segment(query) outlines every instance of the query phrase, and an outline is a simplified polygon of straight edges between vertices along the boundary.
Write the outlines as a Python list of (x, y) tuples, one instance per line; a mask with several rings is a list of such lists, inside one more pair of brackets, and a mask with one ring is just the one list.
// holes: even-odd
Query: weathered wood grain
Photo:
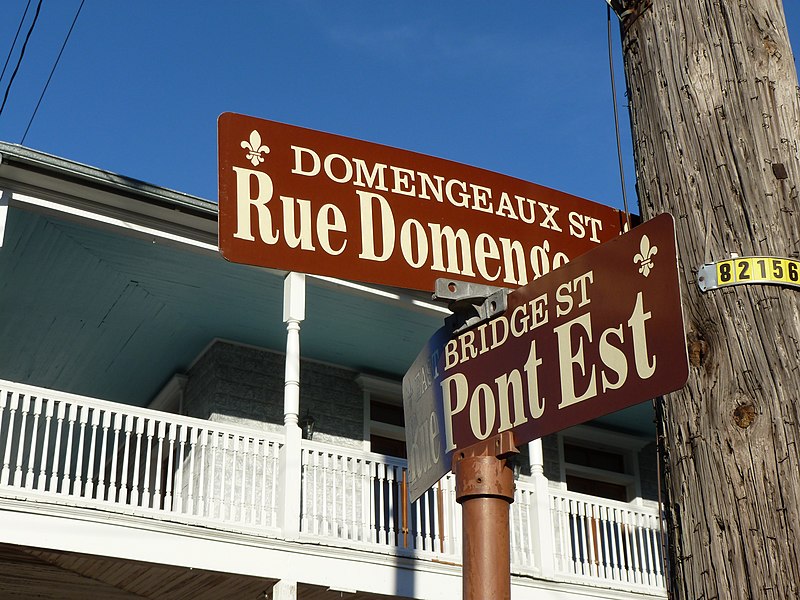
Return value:
[(673, 597), (690, 600), (800, 598), (800, 400), (800, 291), (772, 286), (741, 286), (702, 294), (695, 283), (695, 271), (699, 265), (732, 255), (800, 256), (800, 213), (797, 184), (800, 179), (800, 108), (796, 73), (780, 0), (633, 0), (617, 7), (634, 10), (623, 21), (623, 43), (640, 203), (645, 219), (666, 211), (676, 216), (688, 350), (693, 367), (686, 389), (671, 395), (661, 404), (661, 435), (664, 446)]

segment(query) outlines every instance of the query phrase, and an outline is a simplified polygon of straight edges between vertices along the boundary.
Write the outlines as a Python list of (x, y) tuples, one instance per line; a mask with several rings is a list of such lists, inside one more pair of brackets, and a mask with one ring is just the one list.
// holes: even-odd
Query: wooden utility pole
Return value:
[(731, 254), (794, 257), (800, 256), (800, 106), (797, 77), (780, 0), (612, 0), (612, 5), (620, 17), (640, 205), (644, 219), (669, 211), (676, 219), (687, 341), (692, 370), (686, 389), (669, 395), (660, 406), (660, 438), (663, 443), (672, 597), (683, 599), (797, 599), (800, 595), (800, 290), (770, 285), (747, 285), (701, 293), (696, 283), (696, 269), (702, 264), (729, 258)]

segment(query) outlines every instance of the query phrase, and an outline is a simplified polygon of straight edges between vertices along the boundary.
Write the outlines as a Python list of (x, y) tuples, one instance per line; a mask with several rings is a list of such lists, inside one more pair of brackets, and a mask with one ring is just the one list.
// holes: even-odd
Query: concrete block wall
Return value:
[[(189, 370), (183, 403), (183, 411), (185, 415), (213, 421), (233, 423), (281, 433), (283, 426), (284, 358), (282, 353), (217, 340), (213, 343)], [(364, 429), (364, 412), (363, 391), (356, 382), (358, 372), (303, 359), (300, 374), (300, 419), (308, 410), (316, 422), (314, 440), (358, 448), (363, 447)]]

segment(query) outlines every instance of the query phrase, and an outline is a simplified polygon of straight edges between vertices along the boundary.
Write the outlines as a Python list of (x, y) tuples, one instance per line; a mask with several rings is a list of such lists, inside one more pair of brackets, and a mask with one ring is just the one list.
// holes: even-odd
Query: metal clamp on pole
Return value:
[(509, 289), (444, 278), (440, 278), (436, 280), (434, 299), (449, 300), (448, 308), (454, 313), (445, 319), (445, 325), (449, 327), (453, 333), (458, 333), (498, 315), (505, 311), (507, 307), (507, 297), (510, 292)]

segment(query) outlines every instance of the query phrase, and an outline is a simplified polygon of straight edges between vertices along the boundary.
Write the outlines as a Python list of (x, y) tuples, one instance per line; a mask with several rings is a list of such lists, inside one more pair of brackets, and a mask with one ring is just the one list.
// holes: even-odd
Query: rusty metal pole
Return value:
[(510, 600), (510, 558), (509, 507), (514, 497), (514, 482), (513, 471), (508, 459), (518, 452), (510, 430), (480, 443), (455, 452), (453, 459), (453, 470), (456, 480), (456, 500), (462, 505), (463, 583), (463, 600)]

